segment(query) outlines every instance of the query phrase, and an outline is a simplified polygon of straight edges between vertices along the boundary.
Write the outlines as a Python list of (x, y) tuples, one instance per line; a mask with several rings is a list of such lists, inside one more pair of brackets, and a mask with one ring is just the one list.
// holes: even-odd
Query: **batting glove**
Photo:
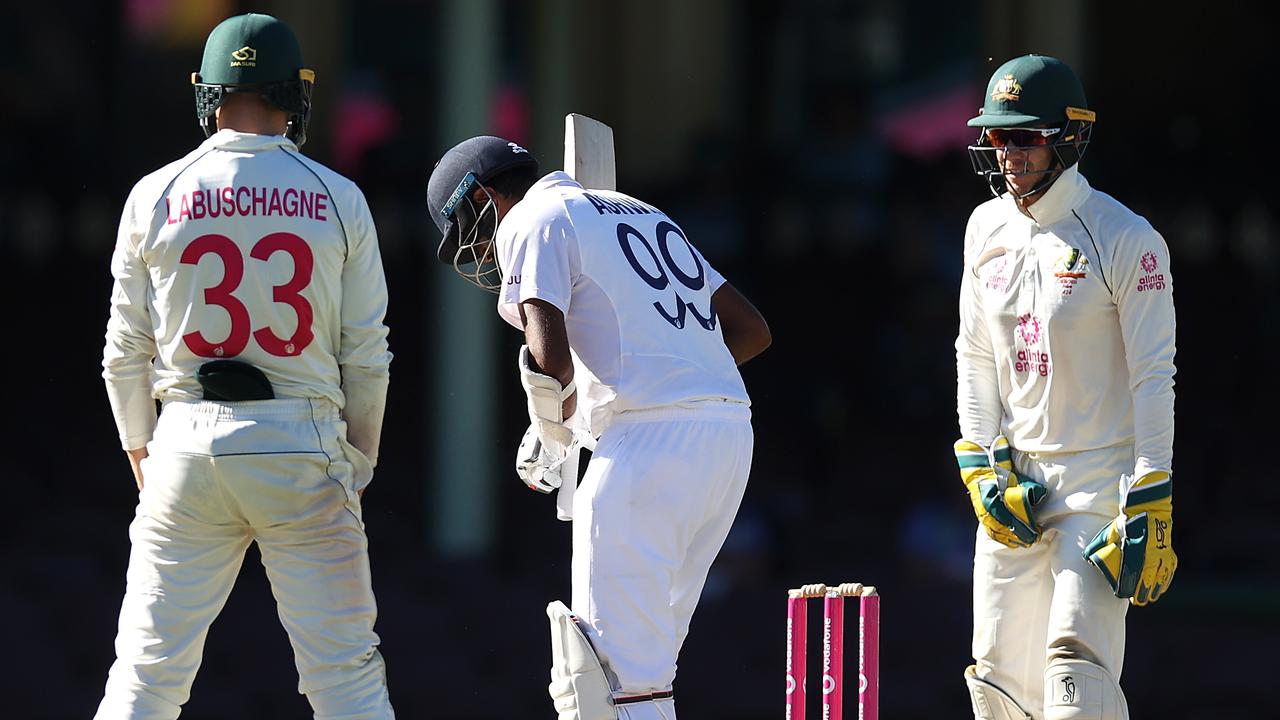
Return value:
[(1042, 531), (1034, 517), (1034, 507), (1042, 502), (1047, 493), (1044, 484), (1020, 476), (1013, 469), (1011, 448), (1004, 436), (997, 436), (989, 450), (976, 442), (962, 438), (954, 443), (954, 448), (962, 479), (969, 493), (976, 516), (991, 538), (1011, 548), (1029, 547), (1039, 539)]
[(1140, 606), (1155, 602), (1168, 590), (1178, 563), (1172, 544), (1172, 486), (1170, 474), (1164, 471), (1151, 471), (1128, 483), (1123, 492), (1120, 515), (1101, 530), (1084, 550), (1083, 556), (1101, 571), (1117, 597), (1130, 599), (1132, 604)]
[(560, 487), (562, 483), (559, 467), (563, 461), (562, 457), (552, 452), (542, 441), (536, 424), (531, 424), (526, 431), (518, 448), (516, 460), (516, 473), (526, 486), (535, 491), (546, 494)]

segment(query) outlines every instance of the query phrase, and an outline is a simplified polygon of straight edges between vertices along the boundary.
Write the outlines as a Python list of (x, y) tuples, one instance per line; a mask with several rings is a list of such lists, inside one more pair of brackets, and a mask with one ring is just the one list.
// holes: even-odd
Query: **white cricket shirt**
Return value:
[[(374, 224), (363, 194), (353, 182), (306, 157), (286, 138), (219, 131), (181, 159), (142, 178), (133, 188), (124, 206), (111, 267), (114, 280), (104, 354), (103, 373), (124, 448), (139, 448), (150, 439), (155, 420), (154, 399), (200, 399), (203, 393), (195, 377), (199, 365), (216, 358), (236, 358), (264, 371), (277, 397), (326, 397), (342, 409), (348, 401), (342, 384), (373, 388), (357, 405), (375, 404), (378, 428), (391, 358), (384, 321), (387, 291)], [(352, 435), (365, 435), (371, 428), (352, 428)]]
[(1022, 214), (1008, 195), (987, 201), (974, 210), (966, 231), (957, 351), (959, 424), (962, 436), (988, 444), (997, 433), (1004, 433), (1014, 447), (1030, 452), (1074, 452), (1134, 443), (1136, 474), (1153, 469), (1172, 470), (1174, 395), (1175, 318), (1168, 246), (1147, 221), (1109, 196), (1093, 189), (1072, 165), (1030, 209), (1034, 219)]
[(711, 296), (725, 281), (703, 258), (676, 223), (658, 208), (617, 192), (586, 190), (563, 171), (543, 176), (509, 212), (498, 227), (496, 241), (504, 282), (498, 301), (498, 314), (521, 330), (518, 304), (531, 299), (540, 299), (563, 311), (574, 360), (580, 410), (593, 434), (602, 433), (615, 413), (712, 401), (749, 404), (749, 397), (711, 305)]

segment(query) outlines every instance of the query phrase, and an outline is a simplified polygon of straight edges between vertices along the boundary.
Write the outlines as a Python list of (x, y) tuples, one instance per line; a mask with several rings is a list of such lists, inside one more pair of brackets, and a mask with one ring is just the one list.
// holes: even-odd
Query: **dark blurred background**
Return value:
[[(737, 523), (710, 578), (681, 660), (677, 686), (681, 718), (779, 718), (783, 710), (784, 590), (804, 582), (857, 580), (878, 585), (883, 596), (882, 718), (969, 718), (961, 674), (969, 659), (970, 568), (974, 521), (950, 452), (956, 432), (953, 346), (964, 221), (989, 194), (964, 152), (988, 76), (1005, 59), (1031, 51), (1061, 56), (1080, 73), (1099, 122), (1082, 169), (1092, 183), (1151, 220), (1172, 248), (1178, 313), (1176, 545), (1182, 562), (1171, 595), (1131, 614), (1123, 680), (1135, 718), (1274, 718), (1274, 651), (1280, 644), (1274, 435), (1277, 394), (1277, 230), (1273, 26), (1249, 3), (1224, 0), (1183, 12), (1176, 4), (917, 0), (852, 2), (503, 0), (84, 1), (8, 3), (0, 62), (0, 229), (6, 266), (8, 494), (0, 620), (7, 650), (0, 717), (90, 718), (111, 662), (135, 493), (99, 376), (115, 224), (132, 183), (200, 142), (189, 82), (209, 30), (226, 15), (269, 11), (293, 25), (318, 79), (308, 154), (355, 179), (365, 191), (377, 222), (391, 293), (392, 388), (377, 479), (364, 499), (392, 698), (401, 718), (549, 718), (547, 601), (569, 596), (569, 524), (555, 521), (552, 499), (523, 489), (510, 467), (526, 418), (513, 364), (520, 337), (493, 314), (492, 301), (438, 265), (423, 199), (430, 166), (453, 142), (489, 131), (527, 144), (548, 170), (561, 167), (563, 115), (581, 111), (615, 127), (620, 188), (664, 208), (771, 322), (774, 347), (743, 369), (754, 403), (757, 440), (753, 477)], [(185, 718), (309, 718), (256, 551), (251, 549), (235, 592), (212, 631)]]

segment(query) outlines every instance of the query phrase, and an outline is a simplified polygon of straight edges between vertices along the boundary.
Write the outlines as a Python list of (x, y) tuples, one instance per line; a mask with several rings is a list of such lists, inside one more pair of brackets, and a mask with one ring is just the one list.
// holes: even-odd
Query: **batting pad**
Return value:
[(1129, 720), (1127, 704), (1119, 685), (1106, 669), (1094, 663), (1083, 660), (1053, 660), (1045, 670), (1045, 699), (1044, 720)]
[(550, 620), (552, 647), (551, 681), (548, 688), (560, 720), (618, 720), (618, 712), (612, 700), (610, 685), (604, 670), (589, 641), (578, 624), (579, 620), (561, 601), (553, 601), (547, 607), (547, 614)]
[(965, 672), (965, 678), (971, 697), (972, 709), (977, 720), (1031, 720), (1031, 715), (1024, 710), (1006, 693), (999, 687), (976, 676), (976, 666), (970, 665)]

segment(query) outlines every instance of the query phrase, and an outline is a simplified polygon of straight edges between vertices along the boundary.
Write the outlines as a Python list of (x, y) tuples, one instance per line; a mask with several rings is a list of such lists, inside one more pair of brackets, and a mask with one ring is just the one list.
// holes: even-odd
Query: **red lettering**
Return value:
[(321, 221), (326, 221), (327, 219), (323, 213), (326, 209), (327, 196), (322, 194), (317, 193), (315, 200), (315, 213), (314, 218)]
[(258, 188), (254, 187), (252, 191), (253, 215), (266, 215), (266, 205), (268, 197), (267, 192), (265, 188)]
[(1018, 351), (1015, 366), (1015, 371), (1019, 373), (1029, 372), (1033, 372), (1046, 377), (1051, 371), (1051, 365), (1049, 355), (1045, 352), (1034, 352)]
[(1165, 276), (1162, 274), (1155, 274), (1142, 277), (1139, 281), (1137, 288), (1137, 292), (1144, 292), (1148, 290), (1162, 290), (1166, 288)]
[(236, 188), (236, 201), (238, 214), (242, 216), (247, 216), (251, 214), (252, 208), (252, 204), (245, 204), (245, 201), (241, 200), (241, 195), (251, 195), (250, 189), (246, 187)]
[(279, 188), (272, 188), (270, 196), (270, 199), (267, 210), (267, 215), (274, 215), (278, 216), (283, 214), (281, 202), (281, 198)]
[(314, 217), (314, 203), (315, 193), (304, 191), (300, 191), (301, 198), (299, 214), (306, 217), (310, 218)]
[(198, 189), (193, 193), (192, 200), (192, 219), (202, 219), (205, 215), (205, 199), (203, 190)]
[(222, 189), (222, 214), (228, 216), (233, 215), (235, 211), (234, 191), (233, 187), (228, 186)]
[(166, 205), (166, 211), (167, 217), (166, 224), (176, 224), (177, 220), (172, 216), (172, 211), (170, 198), (166, 197), (165, 199)]
[(291, 256), (294, 266), (294, 275), (286, 284), (273, 287), (273, 300), (278, 303), (288, 304), (297, 314), (297, 326), (294, 334), (288, 339), (279, 338), (268, 326), (254, 331), (253, 335), (263, 349), (273, 355), (284, 357), (298, 354), (315, 339), (312, 328), (314, 312), (311, 304), (300, 292), (310, 284), (314, 265), (314, 259), (310, 248), (302, 238), (290, 233), (275, 233), (262, 238), (251, 251), (252, 258), (266, 261), (276, 252), (284, 251)]
[(180, 221), (185, 217), (190, 219), (191, 213), (188, 196), (184, 194), (181, 199), (180, 203), (179, 220)]
[(209, 234), (194, 238), (184, 251), (179, 261), (184, 264), (197, 265), (203, 256), (210, 253), (217, 255), (221, 260), (223, 267), (223, 277), (217, 285), (204, 289), (203, 295), (205, 303), (223, 308), (229, 316), (230, 328), (228, 336), (219, 342), (209, 341), (198, 329), (183, 335), (184, 342), (193, 353), (201, 357), (233, 357), (243, 352), (250, 338), (250, 315), (244, 304), (232, 294), (244, 276), (244, 261), (239, 249), (227, 236)]
[(298, 201), (298, 191), (293, 188), (288, 188), (283, 195), (283, 201), (284, 213), (286, 216), (293, 217), (297, 215)]

